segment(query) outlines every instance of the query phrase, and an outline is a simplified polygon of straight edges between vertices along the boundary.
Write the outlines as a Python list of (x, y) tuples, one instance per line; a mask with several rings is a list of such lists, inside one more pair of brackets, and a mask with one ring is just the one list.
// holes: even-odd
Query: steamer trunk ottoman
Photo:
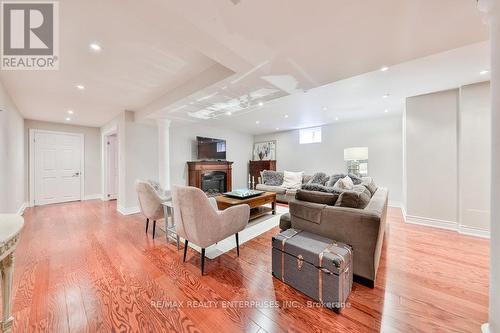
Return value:
[(288, 229), (273, 237), (272, 242), (272, 270), (274, 276), (308, 296), (318, 301), (328, 308), (332, 309), (338, 313), (343, 308), (352, 288), (352, 248), (348, 245), (311, 233), (294, 229)]

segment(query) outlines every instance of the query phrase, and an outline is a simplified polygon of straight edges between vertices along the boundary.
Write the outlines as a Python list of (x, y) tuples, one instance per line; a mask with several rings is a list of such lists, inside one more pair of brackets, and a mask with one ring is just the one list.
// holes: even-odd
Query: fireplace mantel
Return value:
[(226, 173), (226, 191), (232, 191), (232, 166), (233, 162), (227, 161), (190, 161), (192, 162), (187, 162), (188, 166), (188, 178), (189, 186), (193, 186), (195, 187), (202, 188), (202, 178), (204, 174), (215, 171), (221, 171)]

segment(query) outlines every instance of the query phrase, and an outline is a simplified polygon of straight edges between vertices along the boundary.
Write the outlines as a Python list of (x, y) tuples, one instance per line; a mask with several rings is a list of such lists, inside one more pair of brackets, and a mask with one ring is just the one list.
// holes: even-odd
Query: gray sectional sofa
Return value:
[[(286, 189), (279, 186), (258, 185), (256, 189), (276, 192), (278, 200), (289, 203), (289, 213), (281, 217), (280, 226), (282, 230), (293, 228), (310, 232), (338, 241), (346, 243), (353, 247), (353, 256), (354, 260), (353, 271), (355, 280), (370, 287), (374, 286), (380, 259), (386, 225), (386, 220), (388, 200), (388, 189), (381, 187), (377, 187), (371, 178), (357, 179), (362, 182), (351, 190), (339, 191), (331, 191), (323, 185), (317, 184), (314, 191), (301, 189), (295, 190)], [(309, 181), (311, 176), (303, 178), (303, 188), (311, 188)]]
[[(277, 193), (276, 194), (276, 198), (278, 202), (287, 203), (291, 200), (294, 199), (298, 189), (288, 189), (284, 187), (280, 186), (261, 184), (257, 184), (256, 186), (256, 190), (258, 190)], [(303, 184), (305, 184), (310, 180), (312, 176), (308, 175), (304, 175), (302, 181)]]
[[(280, 225), (281, 229), (294, 228), (310, 232), (351, 245), (353, 249), (354, 266), (353, 271), (356, 280), (370, 287), (374, 286), (380, 259), (386, 225), (386, 221), (388, 198), (388, 192), (386, 188), (378, 187), (367, 205), (364, 209), (344, 207), (326, 204), (326, 198), (322, 203), (300, 200), (310, 198), (306, 192), (312, 192), (299, 190), (297, 197), (289, 202), (289, 216), (283, 216)], [(318, 192), (314, 192), (315, 197), (330, 197), (334, 194)]]

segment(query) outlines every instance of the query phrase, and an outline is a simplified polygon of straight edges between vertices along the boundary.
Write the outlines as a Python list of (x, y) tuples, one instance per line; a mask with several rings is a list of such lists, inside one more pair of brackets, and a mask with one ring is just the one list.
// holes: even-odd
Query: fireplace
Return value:
[(202, 174), (201, 179), (201, 189), (205, 192), (210, 195), (214, 195), (222, 193), (227, 192), (226, 185), (226, 172), (222, 171), (210, 171)]
[(232, 190), (232, 162), (226, 161), (194, 161), (192, 162), (187, 162), (188, 166), (188, 174), (189, 186), (197, 187), (201, 189), (209, 195), (214, 195), (230, 191)]

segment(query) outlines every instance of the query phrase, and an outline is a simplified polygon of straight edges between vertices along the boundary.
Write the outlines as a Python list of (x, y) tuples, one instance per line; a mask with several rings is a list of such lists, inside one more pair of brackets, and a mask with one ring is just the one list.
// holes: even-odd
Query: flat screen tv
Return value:
[(208, 138), (202, 137), (197, 137), (198, 151), (198, 160), (226, 160), (226, 141), (221, 139)]

